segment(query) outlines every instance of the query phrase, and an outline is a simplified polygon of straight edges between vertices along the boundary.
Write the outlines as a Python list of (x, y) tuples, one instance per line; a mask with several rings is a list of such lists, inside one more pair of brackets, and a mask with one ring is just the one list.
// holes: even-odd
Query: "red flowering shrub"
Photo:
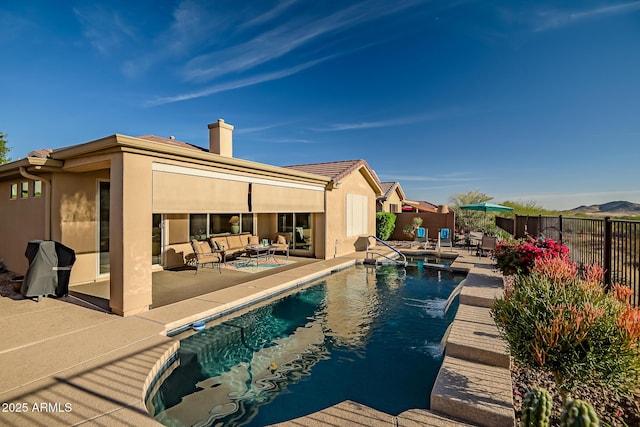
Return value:
[(556, 247), (557, 251), (538, 257), (527, 274), (517, 274), (511, 278), (512, 283), (505, 291), (504, 297), (495, 301), (492, 314), (502, 334), (508, 342), (510, 351), (516, 362), (533, 368), (552, 372), (564, 400), (579, 384), (607, 388), (621, 394), (632, 393), (640, 387), (640, 308), (632, 308), (629, 302), (632, 290), (616, 283), (607, 293), (601, 281), (603, 273), (602, 267), (585, 265), (583, 273), (579, 274), (577, 266), (567, 258), (562, 250)]
[(577, 265), (567, 258), (550, 255), (545, 255), (535, 259), (534, 264), (535, 271), (548, 278), (552, 283), (560, 285), (570, 280), (577, 278), (579, 273)]
[(512, 242), (499, 242), (494, 251), (494, 256), (496, 260), (496, 266), (505, 276), (517, 274), (528, 274), (534, 268), (536, 259), (541, 259), (545, 257), (553, 257), (566, 258), (569, 251), (567, 247), (551, 239), (539, 239), (527, 238), (529, 239)]

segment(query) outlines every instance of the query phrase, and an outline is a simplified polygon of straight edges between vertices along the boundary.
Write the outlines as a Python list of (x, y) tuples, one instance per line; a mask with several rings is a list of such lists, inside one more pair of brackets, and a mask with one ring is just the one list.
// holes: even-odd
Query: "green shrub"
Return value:
[(569, 393), (579, 384), (608, 388), (617, 392), (633, 390), (640, 385), (640, 354), (638, 332), (630, 322), (625, 325), (624, 320), (634, 318), (635, 312), (612, 295), (605, 293), (593, 269), (587, 269), (588, 277), (584, 279), (577, 277), (577, 268), (567, 260), (560, 258), (546, 258), (535, 262), (536, 266), (529, 275), (516, 275), (512, 288), (506, 289), (504, 298), (496, 300), (492, 312), (497, 325), (508, 343), (512, 355), (517, 362), (527, 366), (552, 372), (564, 401)]
[(386, 240), (390, 237), (393, 232), (395, 228), (396, 218), (396, 214), (387, 212), (376, 212), (376, 234), (378, 238), (382, 240)]

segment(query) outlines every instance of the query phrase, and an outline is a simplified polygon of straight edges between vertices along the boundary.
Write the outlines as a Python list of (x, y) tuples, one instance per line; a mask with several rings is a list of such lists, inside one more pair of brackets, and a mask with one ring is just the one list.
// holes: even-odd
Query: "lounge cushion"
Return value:
[(213, 237), (209, 239), (212, 243), (212, 245), (217, 245), (217, 249), (219, 250), (228, 249), (229, 247), (226, 237), (222, 236), (220, 237)]
[[(227, 241), (229, 245), (229, 248), (242, 248), (247, 245), (247, 241), (246, 239), (244, 243), (243, 242), (240, 235), (231, 235), (227, 236)], [(243, 235), (244, 239), (248, 237), (244, 236)]]

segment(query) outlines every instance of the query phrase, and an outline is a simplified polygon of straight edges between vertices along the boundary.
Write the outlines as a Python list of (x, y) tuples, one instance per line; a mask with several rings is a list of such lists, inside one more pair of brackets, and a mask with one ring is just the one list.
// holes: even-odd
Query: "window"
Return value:
[(21, 198), (28, 198), (29, 194), (29, 183), (27, 182), (22, 182), (21, 185)]
[(251, 213), (249, 214), (242, 214), (241, 217), (241, 227), (240, 231), (243, 232), (248, 232), (252, 234), (252, 235), (256, 233), (254, 233), (254, 221), (253, 214)]
[(10, 199), (17, 199), (18, 189), (18, 185), (16, 184), (11, 184), (10, 187)]
[(190, 214), (190, 221), (189, 230), (190, 240), (197, 240), (202, 241), (207, 239), (207, 214)]
[(205, 240), (212, 235), (228, 233), (234, 234), (239, 233), (254, 233), (253, 220), (253, 214), (217, 214), (211, 213), (209, 214), (189, 214), (189, 221), (190, 239)]
[(357, 236), (367, 234), (368, 230), (368, 199), (366, 195), (352, 194), (346, 194), (346, 237)]
[(34, 181), (33, 188), (33, 197), (40, 197), (42, 194), (42, 181)]
[(390, 204), (390, 212), (393, 213), (397, 213), (398, 211), (398, 205), (396, 204)]
[(99, 181), (98, 186), (98, 202), (99, 206), (98, 211), (98, 216), (99, 226), (98, 231), (99, 235), (98, 248), (99, 253), (98, 264), (98, 274), (106, 274), (110, 272), (110, 239), (109, 235), (110, 231), (110, 182), (106, 181)]

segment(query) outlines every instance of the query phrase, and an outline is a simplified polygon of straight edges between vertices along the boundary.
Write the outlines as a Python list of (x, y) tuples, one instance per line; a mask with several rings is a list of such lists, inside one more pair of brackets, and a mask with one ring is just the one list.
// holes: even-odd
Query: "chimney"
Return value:
[(232, 134), (234, 127), (224, 122), (224, 119), (218, 119), (217, 123), (212, 123), (208, 125), (209, 131), (209, 152), (217, 154), (227, 157), (233, 157), (232, 152)]

